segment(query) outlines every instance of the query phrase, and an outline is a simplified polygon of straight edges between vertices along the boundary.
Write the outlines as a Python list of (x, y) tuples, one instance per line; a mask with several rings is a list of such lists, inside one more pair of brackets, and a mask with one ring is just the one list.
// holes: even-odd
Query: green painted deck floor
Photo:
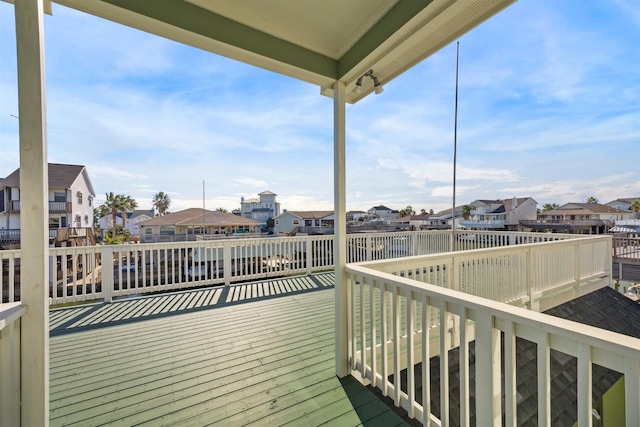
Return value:
[(51, 311), (50, 368), (50, 420), (52, 426), (135, 425), (160, 426), (248, 425), (337, 426), (392, 426), (406, 424), (370, 391), (351, 377), (341, 380), (334, 375), (334, 302), (333, 277), (330, 273), (304, 277), (138, 298)]

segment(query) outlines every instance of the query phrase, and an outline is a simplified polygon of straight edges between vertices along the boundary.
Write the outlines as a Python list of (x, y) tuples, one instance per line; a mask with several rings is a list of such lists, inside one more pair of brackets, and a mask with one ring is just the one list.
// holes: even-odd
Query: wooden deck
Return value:
[(405, 425), (404, 421), (369, 390), (351, 377), (341, 380), (334, 375), (334, 294), (332, 273), (310, 276), (117, 301), (110, 303), (51, 310), (50, 369), (50, 420), (52, 426), (136, 425), (159, 426), (247, 425), (340, 426), (384, 426)]

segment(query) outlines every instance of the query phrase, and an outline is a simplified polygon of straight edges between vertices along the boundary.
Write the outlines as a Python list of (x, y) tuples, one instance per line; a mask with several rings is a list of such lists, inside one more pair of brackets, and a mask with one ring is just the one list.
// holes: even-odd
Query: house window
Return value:
[(60, 218), (49, 218), (49, 229), (56, 229), (60, 228)]
[(84, 217), (84, 222), (86, 226), (89, 222), (89, 218), (87, 214), (85, 214)]
[(78, 204), (82, 204), (82, 194), (79, 190), (77, 193), (77, 200)]
[(175, 227), (171, 226), (160, 226), (159, 230), (159, 234), (162, 235), (175, 235)]
[(93, 197), (91, 196), (89, 196), (88, 199), (89, 205), (90, 207), (93, 206), (92, 201), (93, 201)]
[(76, 215), (75, 218), (75, 222), (77, 227), (80, 227), (81, 225), (81, 217), (80, 215)]
[(280, 224), (279, 219), (276, 219), (275, 221), (275, 225), (279, 225)]
[(66, 202), (66, 194), (63, 192), (54, 192), (54, 202)]
[(153, 235), (153, 230), (150, 228), (145, 228), (145, 236), (148, 236), (149, 237)]
[(298, 219), (294, 219), (292, 222), (293, 225), (299, 225), (299, 221), (300, 222)]

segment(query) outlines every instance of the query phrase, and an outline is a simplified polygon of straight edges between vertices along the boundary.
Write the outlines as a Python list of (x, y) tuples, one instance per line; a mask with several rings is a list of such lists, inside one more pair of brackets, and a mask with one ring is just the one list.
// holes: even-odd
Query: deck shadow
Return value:
[(414, 426), (423, 426), (418, 421), (410, 419), (404, 409), (395, 407), (392, 403), (385, 402), (382, 396), (375, 394), (373, 388), (364, 386), (352, 376), (348, 376), (340, 379), (341, 384), (363, 426), (368, 427)]
[(97, 303), (50, 310), (50, 336), (56, 336), (93, 329), (126, 324), (213, 309), (247, 303), (303, 294), (331, 288), (334, 286), (333, 273), (321, 273), (312, 275), (281, 278), (228, 286), (220, 286), (145, 296), (133, 297), (115, 300), (109, 303)]

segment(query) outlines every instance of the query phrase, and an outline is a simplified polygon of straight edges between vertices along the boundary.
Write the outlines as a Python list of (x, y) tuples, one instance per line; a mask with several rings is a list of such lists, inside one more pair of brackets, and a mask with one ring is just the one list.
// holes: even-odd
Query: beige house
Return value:
[(538, 221), (532, 221), (522, 222), (523, 225), (535, 231), (549, 231), (566, 232), (584, 234), (603, 234), (613, 227), (616, 221), (632, 219), (634, 214), (630, 211), (622, 211), (610, 206), (594, 203), (567, 203), (555, 209), (542, 212), (538, 216)]
[(329, 228), (333, 229), (334, 223), (333, 211), (286, 211), (274, 218), (274, 233), (279, 234), (288, 234), (299, 228), (303, 228), (307, 230), (306, 232), (313, 228), (317, 229), (322, 228)]
[(221, 237), (233, 234), (258, 233), (261, 224), (257, 221), (231, 214), (217, 211), (204, 210), (200, 208), (191, 208), (159, 217), (138, 223), (142, 242), (177, 241), (197, 240), (196, 236)]

